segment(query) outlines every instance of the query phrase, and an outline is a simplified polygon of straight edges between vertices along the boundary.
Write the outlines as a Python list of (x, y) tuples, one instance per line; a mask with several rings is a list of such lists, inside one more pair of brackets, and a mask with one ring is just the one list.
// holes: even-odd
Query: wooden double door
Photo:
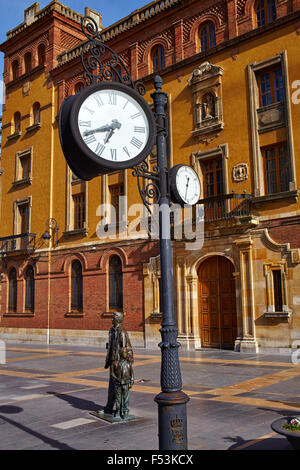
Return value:
[(233, 349), (235, 340), (237, 336), (236, 294), (235, 289), (235, 283), (233, 275), (234, 268), (231, 262), (226, 258), (219, 256), (212, 256), (201, 264), (198, 271), (198, 283), (199, 289), (198, 293), (199, 305), (199, 323), (201, 331), (201, 341), (202, 347), (206, 347), (228, 349)]

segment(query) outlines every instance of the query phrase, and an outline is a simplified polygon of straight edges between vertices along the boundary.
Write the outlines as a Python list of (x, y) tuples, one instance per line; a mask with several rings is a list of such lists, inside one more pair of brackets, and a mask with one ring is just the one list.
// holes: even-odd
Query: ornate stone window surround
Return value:
[[(208, 142), (215, 138), (224, 127), (222, 105), (222, 86), (221, 78), (223, 74), (223, 70), (221, 67), (213, 65), (207, 62), (206, 61), (194, 70), (188, 81), (188, 82), (192, 89), (194, 114), (192, 136)], [(211, 100), (207, 100), (209, 96)]]
[(191, 156), (191, 164), (194, 169), (198, 175), (202, 183), (201, 186), (201, 192), (200, 199), (204, 199), (204, 187), (203, 176), (201, 166), (201, 162), (205, 160), (216, 158), (222, 158), (223, 178), (223, 182), (224, 194), (228, 194), (228, 157), (229, 159), (228, 150), (228, 144), (226, 143), (219, 146), (209, 150), (193, 152)]
[[(266, 317), (275, 318), (279, 317), (288, 318), (292, 312), (288, 307), (287, 290), (287, 278), (288, 270), (286, 261), (279, 261), (277, 262), (264, 263), (264, 274), (266, 278), (266, 287), (267, 309), (264, 315)], [(275, 308), (275, 293), (273, 273), (274, 270), (280, 271), (281, 275), (282, 299), (282, 311), (278, 312)]]
[[(287, 135), (287, 147), (290, 160), (290, 172), (291, 170), (289, 190), (287, 193), (278, 193), (285, 197), (298, 196), (297, 187), (292, 127), (288, 73), (287, 55), (287, 51), (282, 51), (273, 57), (257, 63), (248, 64), (248, 81), (250, 100), (250, 112), (251, 134), (252, 146), (254, 182), (254, 202), (261, 202), (274, 199), (274, 194), (270, 195), (265, 195), (265, 188), (263, 162), (260, 148), (259, 133), (269, 131), (281, 127), (286, 127)], [(276, 64), (281, 64), (282, 75), (284, 87), (285, 100), (284, 103), (274, 104), (260, 108), (259, 103), (259, 95), (256, 74)], [(260, 123), (262, 113), (267, 111), (273, 113), (276, 111), (276, 116), (280, 115), (280, 109), (282, 110), (281, 115), (278, 119), (268, 123), (264, 130)]]
[[(18, 151), (16, 154), (15, 159), (15, 180), (13, 181), (13, 185), (16, 186), (24, 184), (31, 184), (32, 182), (33, 153), (33, 148), (32, 146), (27, 149), (22, 151)], [(22, 158), (28, 158), (29, 160), (29, 166), (28, 177), (23, 179), (22, 174), (22, 169), (21, 162)]]

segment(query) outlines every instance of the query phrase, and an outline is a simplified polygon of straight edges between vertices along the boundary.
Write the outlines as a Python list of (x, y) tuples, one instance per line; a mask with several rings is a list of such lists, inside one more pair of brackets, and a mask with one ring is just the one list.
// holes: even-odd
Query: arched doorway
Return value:
[(234, 349), (234, 342), (237, 336), (237, 325), (236, 302), (235, 283), (233, 275), (234, 270), (234, 266), (227, 258), (220, 256), (212, 256), (204, 261), (200, 266), (198, 270), (198, 289), (199, 311), (199, 323), (201, 334), (201, 343), (202, 347), (230, 349)]

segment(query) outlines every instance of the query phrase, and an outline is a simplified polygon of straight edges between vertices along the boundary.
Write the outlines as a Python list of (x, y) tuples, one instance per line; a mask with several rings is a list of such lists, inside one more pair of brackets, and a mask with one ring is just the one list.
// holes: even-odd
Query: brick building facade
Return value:
[[(300, 336), (300, 280), (299, 191), (300, 167), (297, 159), (300, 137), (296, 131), (300, 123), (297, 87), (299, 60), (300, 0), (223, 0), (156, 0), (112, 25), (103, 29), (101, 14), (87, 8), (85, 12), (97, 22), (105, 43), (118, 53), (130, 71), (133, 80), (142, 80), (147, 89), (146, 99), (150, 105), (154, 74), (160, 73), (168, 99), (166, 110), (169, 118), (168, 155), (170, 167), (181, 162), (191, 165), (199, 175), (202, 191), (199, 206), (204, 217), (201, 221), (204, 235), (198, 242), (182, 237), (173, 241), (175, 298), (175, 307), (180, 342), (187, 348), (212, 347), (230, 348), (240, 351), (294, 347)], [(110, 174), (87, 181), (78, 180), (67, 166), (60, 147), (57, 118), (62, 101), (85, 85), (80, 57), (84, 36), (80, 26), (82, 16), (55, 0), (41, 11), (37, 2), (25, 11), (23, 23), (7, 33), (7, 40), (0, 46), (5, 55), (4, 77), (7, 99), (3, 110), (1, 228), (2, 288), (0, 334), (3, 339), (60, 342), (105, 343), (113, 309), (124, 309), (126, 326), (136, 346), (156, 347), (160, 339), (160, 270), (158, 240), (149, 240), (142, 228), (133, 238), (128, 229), (135, 217), (132, 204), (141, 203), (136, 181), (130, 170)], [(99, 208), (106, 204), (119, 208), (119, 196), (126, 196), (125, 220), (115, 223), (108, 214), (108, 225), (121, 235), (110, 239), (97, 237), (97, 228), (103, 214)], [(148, 159), (150, 165), (155, 165), (155, 150)]]

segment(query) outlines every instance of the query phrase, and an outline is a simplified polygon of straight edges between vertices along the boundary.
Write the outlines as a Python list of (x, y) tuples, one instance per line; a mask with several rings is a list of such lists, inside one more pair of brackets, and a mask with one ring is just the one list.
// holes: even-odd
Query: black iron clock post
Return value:
[(160, 194), (159, 229), (161, 276), (161, 289), (163, 314), (160, 332), (162, 340), (160, 344), (162, 358), (161, 367), (161, 393), (155, 397), (158, 407), (159, 429), (159, 449), (164, 450), (187, 450), (187, 431), (186, 404), (190, 398), (182, 390), (182, 383), (178, 351), (180, 345), (177, 341), (177, 329), (174, 314), (174, 304), (172, 254), (172, 249), (170, 229), (170, 201), (166, 144), (166, 117), (165, 113), (166, 95), (162, 90), (162, 79), (157, 75), (154, 80), (155, 92), (151, 95), (153, 99), (157, 126), (157, 159), (159, 174), (159, 184)]
[[(166, 144), (166, 117), (165, 113), (166, 95), (162, 90), (162, 80), (158, 75), (154, 80), (155, 92), (151, 95), (154, 102), (156, 123), (150, 106), (140, 96), (147, 91), (141, 82), (134, 83), (126, 66), (119, 56), (105, 44), (94, 20), (86, 16), (81, 23), (82, 30), (89, 41), (82, 46), (81, 58), (87, 87), (76, 95), (67, 97), (61, 107), (59, 118), (59, 134), (64, 155), (72, 171), (81, 179), (88, 180), (111, 171), (132, 168), (137, 179), (140, 193), (147, 210), (151, 213), (149, 199), (153, 201), (154, 194), (159, 200), (159, 230), (163, 312), (161, 328), (161, 392), (154, 398), (158, 406), (159, 428), (159, 450), (187, 450), (187, 433), (186, 404), (190, 398), (182, 391), (182, 383), (178, 351), (180, 345), (177, 340), (178, 332), (174, 315), (173, 273), (172, 262), (172, 247), (170, 229), (170, 194)], [(151, 172), (145, 160), (150, 153), (155, 141), (156, 136), (158, 166)], [(140, 176), (152, 181), (143, 190), (140, 184)], [(184, 180), (185, 196), (187, 196), (190, 176)], [(107, 106), (105, 113), (103, 106), (104, 101)], [(96, 120), (91, 119), (93, 115), (98, 116)], [(134, 136), (138, 132), (144, 135)], [(86, 114), (80, 114), (85, 109)]]

